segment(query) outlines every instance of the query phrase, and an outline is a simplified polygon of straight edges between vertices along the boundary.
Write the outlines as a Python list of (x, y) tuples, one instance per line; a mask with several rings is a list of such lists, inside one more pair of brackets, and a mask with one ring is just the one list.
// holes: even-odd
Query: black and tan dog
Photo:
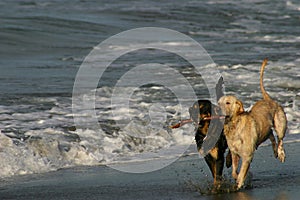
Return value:
[[(199, 153), (205, 156), (205, 160), (212, 174), (214, 181), (214, 185), (217, 185), (222, 178), (223, 171), (225, 159), (225, 153), (227, 148), (227, 144), (226, 139), (223, 133), (223, 124), (218, 115), (218, 106), (213, 104), (208, 100), (197, 100), (189, 109), (190, 117), (194, 123), (196, 131), (195, 135), (195, 139)], [(222, 88), (223, 82), (222, 76), (217, 83), (216, 88), (217, 100), (223, 96)], [(226, 158), (226, 166), (229, 167), (231, 166), (231, 157), (230, 152)]]
[[(218, 187), (218, 184), (222, 179), (223, 170), (225, 161), (225, 153), (227, 148), (227, 144), (226, 139), (223, 132), (223, 124), (218, 113), (219, 107), (215, 105), (208, 100), (197, 100), (189, 109), (190, 119), (183, 120), (179, 123), (169, 128), (179, 128), (185, 124), (193, 122), (195, 125), (195, 139), (197, 146), (198, 152), (202, 155), (204, 155), (205, 160), (212, 174), (214, 181), (214, 185)], [(221, 77), (218, 82), (216, 86), (216, 90), (217, 100), (224, 96), (222, 88), (223, 88), (223, 78)], [(232, 163), (231, 159), (230, 150), (226, 158), (226, 166), (230, 167)]]
[[(218, 114), (214, 111), (218, 108), (208, 100), (198, 100), (189, 110), (191, 118), (194, 122), (196, 131), (195, 135), (195, 139), (199, 153), (206, 156), (204, 158), (211, 172), (214, 179), (214, 185), (218, 184), (219, 181), (222, 180), (223, 169), (225, 160), (225, 156), (224, 155), (227, 148), (227, 144), (226, 139), (223, 133), (223, 125), (219, 119), (211, 119), (211, 117)], [(231, 156), (227, 156), (228, 158), (226, 162), (226, 166), (230, 168), (231, 162)], [(205, 145), (202, 144), (206, 141)]]

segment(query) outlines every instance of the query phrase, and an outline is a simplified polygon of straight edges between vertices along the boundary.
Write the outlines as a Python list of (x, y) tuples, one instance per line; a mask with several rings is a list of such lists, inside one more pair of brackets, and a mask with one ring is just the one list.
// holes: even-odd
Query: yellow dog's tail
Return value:
[(265, 66), (267, 65), (268, 60), (266, 57), (262, 63), (260, 71), (260, 87), (262, 94), (264, 100), (268, 100), (271, 99), (271, 98), (267, 92), (265, 90), (263, 83), (263, 78)]

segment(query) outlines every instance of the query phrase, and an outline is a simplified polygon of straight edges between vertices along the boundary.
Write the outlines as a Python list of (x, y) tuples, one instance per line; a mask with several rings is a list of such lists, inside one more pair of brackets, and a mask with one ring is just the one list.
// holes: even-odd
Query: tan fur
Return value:
[(219, 151), (218, 147), (214, 147), (214, 148), (210, 150), (210, 154), (213, 158), (217, 160), (218, 158), (218, 149)]
[[(260, 73), (260, 87), (263, 95), (263, 99), (255, 103), (250, 112), (245, 112), (243, 106), (242, 102), (233, 96), (225, 96), (221, 97), (218, 103), (223, 113), (226, 117), (224, 128), (224, 133), (230, 150), (232, 155), (232, 176), (236, 179), (238, 189), (243, 186), (250, 164), (253, 158), (254, 152), (257, 147), (268, 138), (271, 140), (274, 154), (281, 162), (285, 162), (285, 154), (283, 146), (283, 137), (284, 139), (287, 123), (286, 116), (281, 106), (273, 100), (270, 97), (265, 90), (263, 84), (263, 75), (264, 69), (268, 61), (265, 59), (262, 65)], [(272, 131), (272, 127), (274, 128), (277, 134), (278, 147)], [(238, 164), (241, 157), (242, 161), (242, 165), (239, 174), (238, 171)]]

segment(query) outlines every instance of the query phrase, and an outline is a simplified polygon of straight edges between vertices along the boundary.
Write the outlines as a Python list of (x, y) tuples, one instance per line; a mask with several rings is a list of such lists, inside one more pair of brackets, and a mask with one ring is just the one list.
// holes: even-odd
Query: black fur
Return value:
[[(225, 158), (224, 154), (225, 154), (227, 148), (227, 144), (225, 136), (223, 133), (223, 124), (220, 119), (206, 120), (202, 120), (206, 117), (218, 115), (216, 112), (219, 108), (208, 100), (198, 100), (189, 108), (190, 118), (195, 122), (196, 128), (195, 140), (197, 145), (198, 150), (205, 154), (205, 160), (211, 172), (214, 179), (214, 183), (217, 183), (222, 177)], [(223, 78), (221, 77), (217, 83), (216, 87), (217, 101), (223, 94), (222, 86), (223, 82)], [(231, 166), (231, 157), (228, 153), (226, 160), (226, 166), (229, 167)]]

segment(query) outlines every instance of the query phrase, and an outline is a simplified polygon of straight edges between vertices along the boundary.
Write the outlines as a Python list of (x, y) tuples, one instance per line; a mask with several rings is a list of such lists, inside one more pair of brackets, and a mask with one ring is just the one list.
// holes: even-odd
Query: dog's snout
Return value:
[(225, 108), (223, 105), (221, 105), (218, 107), (218, 110), (217, 114), (220, 115), (226, 115)]

